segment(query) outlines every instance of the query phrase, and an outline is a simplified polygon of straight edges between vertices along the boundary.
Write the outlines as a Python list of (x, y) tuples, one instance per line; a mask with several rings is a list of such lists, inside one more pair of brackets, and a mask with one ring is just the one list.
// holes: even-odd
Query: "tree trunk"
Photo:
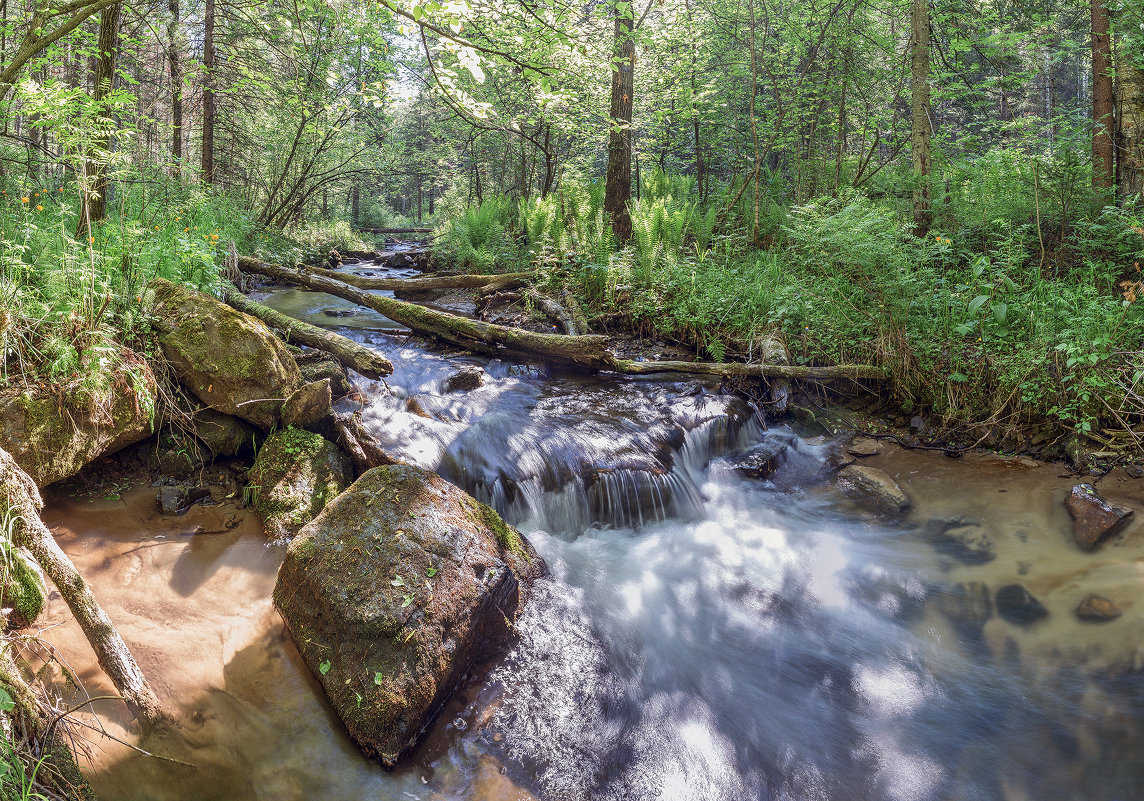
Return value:
[(270, 326), (284, 332), (289, 341), (329, 353), (342, 364), (373, 380), (392, 374), (393, 366), (385, 357), (343, 336), (295, 319), (249, 299), (233, 288), (223, 285), (223, 297), (227, 304), (245, 313), (258, 318)]
[(79, 573), (39, 517), (42, 500), (34, 481), (21, 469), (7, 452), (0, 449), (0, 517), (12, 521), (12, 542), (29, 550), (53, 582), (68, 605), (96, 654), (101, 667), (111, 680), (131, 711), (146, 729), (171, 720), (152, 690), (123, 640)]
[(912, 115), (911, 137), (914, 173), (918, 184), (913, 193), (913, 219), (916, 233), (920, 236), (927, 234), (932, 224), (930, 193), (930, 89), (929, 85), (930, 23), (929, 0), (912, 0), (912, 20), (911, 63), (912, 91), (911, 97)]
[(206, 0), (203, 61), (204, 73), (202, 96), (202, 125), (201, 170), (203, 184), (212, 185), (215, 180), (214, 149), (214, 137), (217, 111), (215, 93), (215, 76), (214, 72), (216, 64), (215, 41), (216, 9), (214, 0)]
[(632, 237), (632, 224), (628, 204), (631, 197), (631, 129), (634, 83), (635, 53), (633, 34), (633, 9), (630, 5), (626, 12), (615, 9), (613, 46), (610, 112), (610, 127), (605, 192), (603, 211), (617, 243), (624, 246)]
[(179, 177), (184, 156), (183, 151), (183, 79), (181, 58), (179, 48), (180, 0), (169, 0), (169, 8), (171, 15), (168, 28), (168, 56), (171, 84), (172, 142), (171, 149), (172, 159), (174, 163), (172, 173), (174, 177)]
[(1127, 201), (1144, 197), (1144, 66), (1144, 55), (1137, 53), (1128, 53), (1121, 51), (1118, 67), (1117, 98), (1118, 110), (1118, 138), (1117, 181), (1120, 197)]
[(1114, 148), (1113, 144), (1114, 106), (1111, 48), (1108, 11), (1103, 0), (1090, 0), (1091, 20), (1092, 102), (1093, 125), (1091, 146), (1092, 150), (1092, 186), (1098, 189), (1108, 189), (1114, 185)]
[[(116, 61), (119, 47), (119, 30), (123, 3), (116, 3), (103, 9), (101, 13), (97, 55), (93, 72), (94, 100), (97, 106), (105, 102), (114, 87)], [(90, 225), (102, 221), (106, 216), (108, 185), (107, 174), (107, 158), (94, 151), (88, 157), (84, 169), (88, 185), (85, 193), (77, 230), (81, 234), (89, 229)], [(102, 135), (96, 142), (94, 150), (106, 153), (112, 145), (111, 137)], [(104, 124), (111, 125), (110, 117), (102, 107), (99, 112)]]

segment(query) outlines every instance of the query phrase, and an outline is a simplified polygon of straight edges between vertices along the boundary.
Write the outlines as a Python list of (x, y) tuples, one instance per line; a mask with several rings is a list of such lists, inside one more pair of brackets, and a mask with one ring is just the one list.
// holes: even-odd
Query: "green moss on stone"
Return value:
[(532, 557), (525, 548), (518, 533), (506, 524), (495, 510), (483, 503), (475, 502), (480, 520), (489, 530), (493, 531), (500, 546), (504, 549), (530, 562)]

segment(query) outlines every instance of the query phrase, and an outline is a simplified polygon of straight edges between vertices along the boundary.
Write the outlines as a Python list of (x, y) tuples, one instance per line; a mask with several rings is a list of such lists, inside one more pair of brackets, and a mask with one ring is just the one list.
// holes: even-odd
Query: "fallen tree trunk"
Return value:
[(238, 310), (256, 317), (269, 325), (286, 333), (290, 341), (329, 353), (344, 365), (371, 379), (376, 380), (393, 373), (393, 366), (385, 357), (343, 336), (295, 319), (249, 299), (228, 285), (224, 290), (224, 299), (231, 306)]
[[(504, 285), (508, 282), (524, 283), (535, 275), (527, 272), (493, 275), (476, 275), (470, 274), (408, 278), (404, 279), (384, 278), (358, 275), (353, 273), (322, 268), (308, 268), (307, 272), (342, 282), (359, 289), (416, 292), (444, 289), (479, 289), (493, 284)], [(258, 263), (254, 260), (241, 259), (239, 268), (253, 271), (257, 271), (250, 265)]]
[(575, 320), (570, 312), (554, 300), (533, 289), (526, 289), (523, 295), (535, 304), (559, 324), (566, 334), (575, 336), (586, 333), (586, 329), (579, 328)]
[(555, 363), (635, 375), (674, 372), (733, 377), (807, 379), (859, 379), (886, 378), (884, 369), (869, 365), (808, 366), (670, 361), (646, 362), (618, 359), (606, 346), (609, 338), (601, 335), (581, 335), (539, 334), (520, 329), (473, 320), (400, 300), (366, 293), (332, 278), (246, 259), (240, 264), (244, 269), (325, 292), (371, 308), (387, 317), (420, 333), (434, 335), (465, 348), (492, 355), (505, 353), (528, 357), (542, 357)]
[(399, 462), (385, 452), (377, 441), (364, 427), (356, 416), (339, 414), (334, 417), (338, 444), (342, 446), (353, 462), (356, 476), (360, 475), (373, 467), (396, 464)]
[(38, 515), (43, 503), (34, 481), (20, 468), (6, 451), (0, 449), (0, 516), (12, 521), (11, 538), (14, 544), (27, 548), (54, 583), (76, 618), (85, 636), (95, 652), (100, 666), (110, 679), (134, 716), (148, 729), (172, 720), (155, 695), (130, 651), (107, 615), (95, 599), (90, 589), (69, 558), (62, 550)]
[(387, 317), (416, 331), (434, 335), (465, 348), (476, 347), (482, 352), (499, 351), (529, 357), (545, 357), (560, 362), (593, 369), (612, 370), (613, 356), (606, 348), (607, 338), (599, 335), (573, 336), (534, 333), (525, 330), (478, 321), (391, 298), (367, 293), (336, 280), (316, 274), (248, 260), (239, 263), (243, 269), (295, 283), (334, 295), (371, 308)]

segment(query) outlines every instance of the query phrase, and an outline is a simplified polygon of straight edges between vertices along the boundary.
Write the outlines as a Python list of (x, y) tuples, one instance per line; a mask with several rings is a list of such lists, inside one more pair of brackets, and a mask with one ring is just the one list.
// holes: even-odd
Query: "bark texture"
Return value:
[(1108, 12), (1103, 0), (1090, 0), (1091, 20), (1092, 102), (1093, 127), (1091, 147), (1093, 163), (1092, 183), (1095, 188), (1112, 188), (1114, 181), (1114, 157), (1113, 138), (1114, 116), (1114, 98), (1112, 74), (1111, 43)]
[[(115, 69), (119, 45), (119, 31), (123, 4), (118, 2), (103, 9), (101, 13), (98, 43), (98, 54), (93, 72), (94, 84), (94, 100), (97, 104), (105, 102), (114, 87)], [(84, 197), (85, 206), (81, 213), (78, 228), (80, 233), (85, 232), (90, 224), (102, 221), (106, 217), (107, 194), (109, 187), (106, 175), (106, 158), (100, 156), (99, 151), (106, 152), (112, 144), (110, 135), (102, 135), (97, 141), (94, 152), (89, 152), (88, 159), (84, 167), (89, 188)], [(101, 123), (109, 126), (113, 123), (109, 116), (101, 112)]]
[(1144, 54), (1122, 52), (1119, 55), (1117, 91), (1119, 131), (1117, 176), (1120, 196), (1126, 200), (1144, 197)]
[(43, 502), (33, 480), (20, 468), (6, 451), (0, 450), (0, 507), (6, 515), (10, 513), (14, 522), (12, 538), (15, 544), (27, 548), (55, 584), (74, 615), (97, 656), (99, 663), (138, 720), (147, 728), (172, 720), (151, 688), (138, 665), (110, 619), (97, 602), (88, 586), (39, 517)]
[(632, 10), (630, 6), (627, 12), (615, 11), (614, 36), (614, 50), (611, 62), (612, 72), (610, 111), (610, 125), (604, 206), (604, 215), (609, 222), (617, 243), (626, 244), (632, 236), (632, 223), (628, 206), (631, 195), (631, 163), (632, 159), (631, 130), (634, 84), (635, 54), (633, 30)]
[(931, 161), (930, 142), (930, 88), (928, 83), (930, 52), (930, 21), (929, 0), (912, 0), (911, 82), (912, 92), (911, 97), (912, 115), (911, 138), (914, 171), (918, 184), (913, 196), (913, 217), (916, 231), (919, 237), (928, 233), (932, 220), (929, 178)]

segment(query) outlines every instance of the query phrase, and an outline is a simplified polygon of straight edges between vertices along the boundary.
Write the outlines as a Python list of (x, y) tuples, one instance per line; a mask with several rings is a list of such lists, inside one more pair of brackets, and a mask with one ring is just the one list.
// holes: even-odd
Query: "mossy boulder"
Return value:
[(205, 404), (217, 411), (238, 417), (268, 431), (278, 425), (282, 403), (302, 385), (301, 372), (285, 346), (262, 321), (235, 310), (213, 297), (155, 278), (149, 285), (145, 303), (164, 356), (180, 382)]
[(5, 610), (9, 627), (18, 628), (28, 626), (35, 622), (46, 605), (47, 589), (42, 571), (27, 549), (8, 546), (2, 556), (3, 562), (0, 566), (0, 607)]
[(353, 738), (366, 754), (391, 767), (414, 746), (469, 670), (500, 654), (511, 638), (513, 621), (527, 600), (533, 580), (544, 573), (544, 564), (524, 537), (503, 522), (497, 514), (433, 473), (406, 464), (369, 469), (289, 544), (273, 597), (301, 654)]
[(0, 449), (6, 450), (40, 488), (73, 475), (94, 459), (140, 441), (155, 432), (156, 382), (151, 370), (140, 361), (133, 361), (128, 369), (107, 378), (104, 386), (93, 387), (86, 384), (62, 387), (15, 389), (0, 393)]
[(250, 474), (255, 510), (262, 516), (267, 536), (277, 540), (291, 537), (320, 513), (326, 504), (351, 484), (354, 469), (348, 457), (335, 445), (318, 434), (295, 428), (288, 428), (271, 434), (260, 449)]

